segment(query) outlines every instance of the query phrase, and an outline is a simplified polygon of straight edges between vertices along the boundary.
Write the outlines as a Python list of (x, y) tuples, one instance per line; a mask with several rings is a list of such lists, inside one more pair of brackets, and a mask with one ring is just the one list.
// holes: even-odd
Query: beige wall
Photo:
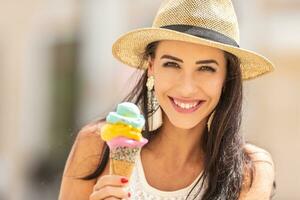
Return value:
[[(39, 193), (39, 189), (31, 187), (32, 180), (28, 179), (30, 169), (37, 161), (38, 155), (45, 153), (48, 149), (46, 130), (50, 124), (49, 119), (50, 112), (49, 103), (49, 82), (50, 75), (49, 71), (50, 61), (47, 49), (53, 40), (60, 39), (67, 39), (72, 37), (77, 18), (77, 10), (73, 1), (66, 1), (62, 2), (42, 0), (28, 0), (24, 1), (4, 0), (0, 0), (0, 78), (1, 82), (0, 91), (0, 100), (1, 98), (0, 110), (0, 199), (14, 200), (27, 199), (37, 199), (35, 193)], [(58, 194), (50, 194), (44, 193), (44, 199), (55, 199)]]
[(245, 84), (247, 89), (246, 96), (246, 114), (244, 120), (244, 131), (248, 137), (247, 138), (260, 146), (265, 148), (272, 153), (276, 168), (276, 178), (278, 186), (277, 195), (277, 199), (289, 199), (293, 200), (299, 198), (298, 191), (300, 184), (300, 174), (298, 170), (300, 169), (300, 163), (297, 158), (300, 151), (300, 106), (298, 102), (300, 101), (300, 94), (299, 90), (300, 86), (300, 70), (295, 55), (291, 54), (278, 53), (272, 52), (272, 56), (269, 56), (277, 65), (275, 72), (258, 81)]
[[(273, 61), (276, 67), (275, 71), (256, 81), (250, 81), (246, 83), (245, 104), (244, 131), (248, 139), (272, 153), (276, 168), (277, 194), (275, 199), (292, 200), (299, 199), (300, 175), (300, 163), (297, 159), (300, 148), (300, 106), (298, 102), (300, 102), (300, 69), (299, 65), (300, 47), (300, 39), (299, 35), (300, 27), (300, 4), (296, 1), (260, 1), (256, 8), (255, 24), (259, 22), (260, 31), (255, 45), (258, 51), (262, 53)], [(250, 33), (248, 37), (252, 37)]]

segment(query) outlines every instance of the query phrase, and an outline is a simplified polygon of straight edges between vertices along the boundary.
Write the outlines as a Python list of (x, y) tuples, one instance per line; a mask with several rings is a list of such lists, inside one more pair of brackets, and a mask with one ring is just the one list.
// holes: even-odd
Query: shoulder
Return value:
[(105, 121), (101, 121), (99, 120), (95, 122), (92, 122), (82, 127), (78, 133), (75, 142), (80, 141), (89, 139), (90, 142), (95, 140), (90, 140), (92, 138), (99, 138), (100, 136), (99, 132), (102, 125), (103, 126), (105, 123)]
[[(244, 148), (245, 152), (249, 155), (253, 163), (254, 167), (253, 181), (251, 187), (246, 188), (246, 187), (242, 189), (240, 200), (255, 199), (261, 199), (266, 200), (270, 198), (273, 186), (273, 184), (275, 177), (275, 169), (273, 160), (271, 154), (266, 150), (255, 145), (251, 144), (245, 144)], [(250, 186), (249, 185), (249, 177), (245, 176), (246, 177), (244, 180), (244, 185)], [(249, 175), (249, 172), (244, 172), (248, 175)]]
[(64, 174), (64, 176), (81, 177), (93, 172), (96, 168), (102, 156), (102, 151), (104, 146), (104, 142), (101, 138), (99, 132), (100, 128), (105, 124), (105, 121), (99, 121), (93, 122), (88, 124), (82, 128), (80, 130), (77, 135), (66, 163)]
[(96, 183), (96, 179), (86, 180), (79, 179), (90, 174), (96, 170), (98, 165), (102, 158), (102, 154), (104, 145), (104, 141), (100, 137), (99, 131), (101, 127), (104, 123), (103, 121), (98, 121), (89, 124), (83, 127), (78, 133), (68, 157), (62, 177), (59, 195), (59, 200), (67, 200), (88, 199), (93, 190), (93, 188)]
[(268, 163), (269, 166), (273, 166), (274, 168), (274, 163), (271, 154), (266, 150), (253, 144), (248, 143), (244, 145), (244, 148), (245, 150), (251, 158), (253, 162), (259, 162)]

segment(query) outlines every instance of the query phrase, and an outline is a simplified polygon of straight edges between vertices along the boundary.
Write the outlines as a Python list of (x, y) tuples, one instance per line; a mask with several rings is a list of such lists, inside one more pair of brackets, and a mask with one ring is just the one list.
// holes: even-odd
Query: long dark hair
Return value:
[[(243, 94), (242, 87), (242, 79), (239, 59), (232, 54), (225, 52), (225, 57), (227, 61), (227, 73), (225, 81), (224, 88), (219, 101), (214, 111), (214, 116), (211, 122), (210, 130), (206, 129), (199, 144), (203, 149), (205, 156), (203, 173), (189, 193), (188, 197), (202, 178), (203, 180), (200, 189), (195, 193), (199, 193), (201, 188), (204, 186), (203, 183), (208, 183), (202, 199), (209, 200), (237, 200), (243, 187), (243, 182), (247, 177), (250, 181), (247, 187), (249, 190), (252, 184), (255, 167), (249, 155), (244, 149), (245, 141), (239, 131), (241, 123), (242, 101)], [(132, 90), (123, 100), (135, 103), (141, 106), (142, 111), (147, 119), (152, 112), (149, 112), (147, 106), (148, 105), (146, 81), (147, 81), (147, 70), (145, 70)], [(88, 180), (96, 178), (102, 173), (106, 166), (109, 158), (109, 149), (107, 145), (104, 146), (102, 159), (97, 168), (94, 172), (82, 178), (84, 180)], [(155, 51), (160, 41), (149, 43), (142, 55), (144, 59), (140, 64), (138, 70), (140, 70), (149, 57), (155, 58)], [(147, 120), (146, 119), (145, 129), (142, 133), (144, 137), (151, 141), (151, 135), (156, 133), (150, 133)], [(158, 129), (152, 132), (160, 131)]]

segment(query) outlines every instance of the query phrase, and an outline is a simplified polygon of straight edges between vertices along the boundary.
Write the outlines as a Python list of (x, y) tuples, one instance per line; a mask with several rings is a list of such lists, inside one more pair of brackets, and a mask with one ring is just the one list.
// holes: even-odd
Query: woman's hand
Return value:
[(93, 190), (92, 194), (90, 196), (89, 200), (110, 200), (127, 199), (130, 197), (130, 193), (124, 188), (128, 185), (128, 180), (127, 178), (123, 176), (113, 175), (103, 175), (105, 176), (100, 177), (94, 187)]

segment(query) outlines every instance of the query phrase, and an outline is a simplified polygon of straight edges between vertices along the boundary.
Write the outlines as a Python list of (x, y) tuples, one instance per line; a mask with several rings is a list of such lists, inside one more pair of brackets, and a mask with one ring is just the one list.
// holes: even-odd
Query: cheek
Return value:
[(172, 85), (172, 80), (168, 78), (170, 77), (160, 75), (158, 76), (156, 76), (155, 79), (156, 84), (154, 84), (155, 93), (157, 97), (160, 104), (164, 102), (162, 102), (163, 95), (164, 95), (171, 89), (173, 84)]
[(209, 96), (216, 96), (220, 95), (222, 89), (223, 83), (223, 81), (217, 79), (215, 80), (210, 80), (209, 82), (205, 82), (203, 83), (203, 87), (206, 91), (207, 94), (209, 94)]
[(155, 76), (155, 82), (158, 84), (155, 84), (155, 90), (159, 93), (166, 91), (170, 89), (176, 85), (178, 78), (178, 73), (175, 72), (175, 70), (169, 70), (161, 69), (157, 69), (154, 76)]
[(222, 93), (223, 84), (224, 82), (224, 78), (220, 77), (222, 78), (217, 78), (209, 80), (210, 81), (203, 82), (203, 87), (204, 92), (207, 96), (213, 105), (214, 107), (219, 101), (220, 97)]
[(208, 104), (211, 106), (215, 106), (218, 102), (222, 93), (222, 90), (225, 77), (224, 73), (218, 72), (218, 73), (211, 74), (213, 73), (201, 73), (197, 76), (197, 80), (200, 96), (206, 99)]

